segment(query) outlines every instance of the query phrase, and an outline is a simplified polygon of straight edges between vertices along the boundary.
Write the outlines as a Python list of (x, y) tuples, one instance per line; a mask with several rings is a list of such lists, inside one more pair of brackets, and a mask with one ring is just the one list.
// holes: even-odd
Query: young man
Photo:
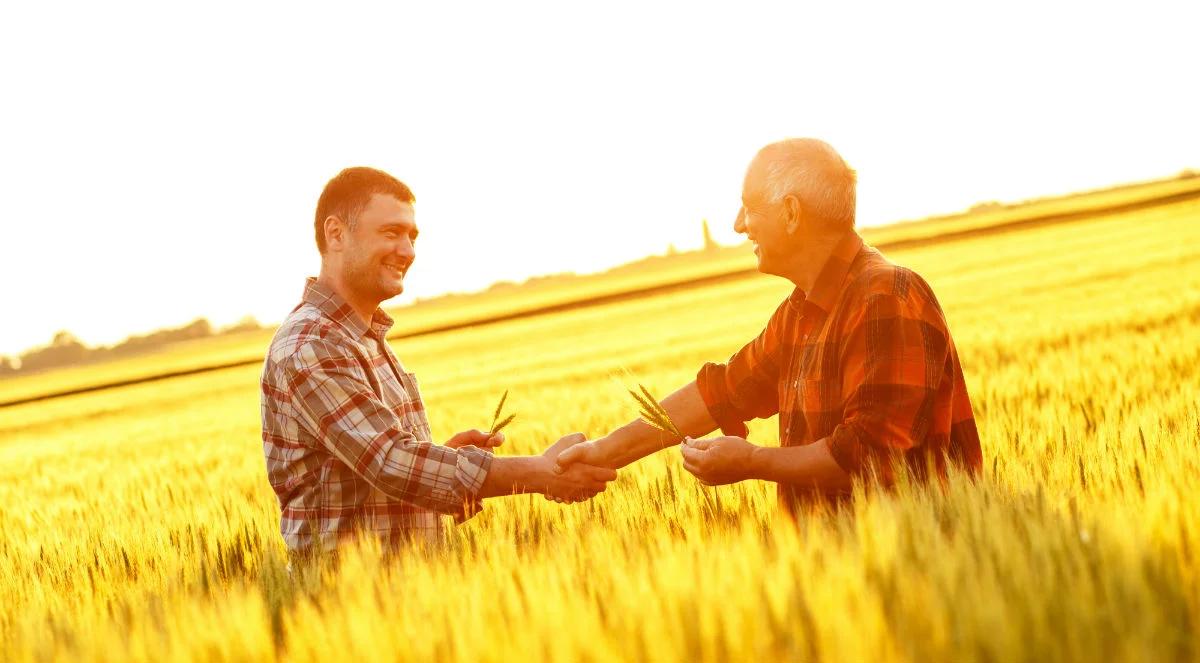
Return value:
[[(754, 242), (759, 271), (789, 279), (797, 288), (778, 308), (763, 331), (724, 364), (706, 364), (693, 381), (667, 397), (662, 404), (686, 436), (681, 448), (685, 468), (708, 485), (755, 479), (777, 482), (782, 505), (792, 514), (802, 505), (838, 503), (849, 495), (853, 477), (872, 474), (885, 484), (891, 483), (897, 462), (922, 479), (930, 471), (943, 476), (949, 463), (973, 473), (981, 463), (979, 440), (955, 345), (933, 291), (915, 272), (894, 264), (864, 243), (855, 231), (855, 174), (829, 145), (815, 139), (792, 139), (768, 145), (757, 154), (745, 175), (741, 208), (734, 227)], [(603, 438), (572, 447), (559, 457), (560, 469), (581, 462), (617, 468), (681, 440), (670, 438), (638, 420)], [(779, 447), (760, 447), (747, 442), (745, 421), (779, 414)], [(695, 441), (719, 426), (725, 436)]]
[(473, 430), (459, 433), (442, 445), (433, 443), (424, 406), (413, 374), (406, 372), (385, 341), (393, 321), (378, 306), (403, 291), (404, 278), (415, 258), (416, 225), (413, 194), (404, 184), (384, 172), (368, 168), (348, 168), (329, 181), (318, 202), (315, 221), (316, 242), (321, 255), (321, 275), (307, 281), (301, 304), (283, 321), (270, 346), (261, 378), (263, 438), (268, 477), (281, 505), (281, 532), (292, 553), (305, 554), (334, 549), (340, 540), (357, 532), (372, 533), (392, 546), (414, 538), (440, 539), (444, 514), (468, 518), (483, 498), (535, 491), (561, 501), (582, 501), (600, 492), (617, 475), (612, 470), (580, 464), (564, 474), (555, 471), (555, 459), (562, 450), (585, 439), (579, 434), (565, 436), (538, 457), (496, 457), (486, 449), (500, 445), (504, 437)]

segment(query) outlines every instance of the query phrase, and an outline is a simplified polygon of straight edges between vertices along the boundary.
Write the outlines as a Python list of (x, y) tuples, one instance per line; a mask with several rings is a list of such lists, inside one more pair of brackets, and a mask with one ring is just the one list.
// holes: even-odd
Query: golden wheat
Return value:
[[(944, 491), (903, 484), (893, 493), (857, 500), (851, 512), (807, 517), (793, 527), (779, 518), (771, 486), (755, 482), (707, 490), (684, 471), (673, 448), (630, 467), (606, 493), (582, 505), (564, 506), (527, 496), (490, 501), (482, 514), (453, 530), (446, 544), (387, 557), (369, 539), (350, 548), (336, 569), (287, 575), (274, 496), (266, 483), (259, 433), (257, 367), (238, 368), (0, 410), (0, 659), (16, 661), (310, 660), (365, 657), (400, 660), (877, 660), (1200, 660), (1200, 451), (1200, 268), (1200, 204), (1181, 205), (909, 250), (892, 256), (924, 274), (939, 294), (960, 350), (981, 432), (987, 467), (978, 482), (955, 476)], [(534, 453), (570, 430), (598, 435), (629, 421), (629, 399), (606, 376), (628, 369), (654, 392), (686, 383), (704, 361), (721, 360), (754, 336), (789, 289), (786, 283), (763, 277), (395, 343), (397, 354), (420, 376), (436, 439), (485, 423), (500, 384), (524, 395), (523, 417), (508, 428), (508, 453)], [(775, 440), (775, 420), (752, 422), (750, 439), (764, 445)]]

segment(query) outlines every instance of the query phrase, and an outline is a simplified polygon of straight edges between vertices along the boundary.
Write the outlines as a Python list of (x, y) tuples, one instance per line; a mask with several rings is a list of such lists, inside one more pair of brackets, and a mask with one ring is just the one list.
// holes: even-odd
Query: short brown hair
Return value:
[(319, 198), (316, 210), (314, 227), (317, 246), (321, 254), (325, 253), (324, 220), (330, 216), (337, 216), (352, 227), (374, 194), (384, 194), (393, 196), (402, 202), (411, 204), (415, 202), (415, 196), (407, 185), (384, 171), (368, 167), (350, 167), (341, 171), (327, 183)]

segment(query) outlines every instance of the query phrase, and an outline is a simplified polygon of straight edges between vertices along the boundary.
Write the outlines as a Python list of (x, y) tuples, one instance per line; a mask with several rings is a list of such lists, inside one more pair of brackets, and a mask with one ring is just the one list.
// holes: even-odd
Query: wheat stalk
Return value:
[(640, 394), (631, 389), (627, 390), (642, 408), (639, 410), (640, 418), (653, 427), (665, 433), (681, 438), (685, 436), (671, 418), (665, 409), (644, 386), (639, 383)]
[(498, 405), (497, 405), (489, 431), (489, 436), (494, 435), (499, 432), (516, 418), (516, 414), (512, 414), (501, 420), (500, 417), (508, 395), (507, 389), (502, 396)]

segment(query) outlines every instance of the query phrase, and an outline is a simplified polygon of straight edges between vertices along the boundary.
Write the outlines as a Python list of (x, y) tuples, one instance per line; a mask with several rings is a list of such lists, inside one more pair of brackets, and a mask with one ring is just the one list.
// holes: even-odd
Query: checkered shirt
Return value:
[(281, 532), (290, 551), (300, 553), (334, 549), (340, 540), (359, 532), (370, 533), (395, 546), (411, 539), (439, 540), (443, 534), (443, 513), (465, 519), (479, 507), (473, 497), (482, 485), (493, 458), (491, 453), (471, 446), (455, 450), (431, 442), (430, 428), (415, 376), (406, 372), (385, 341), (393, 320), (377, 308), (370, 324), (365, 324), (335, 291), (309, 278), (301, 302), (283, 322), (270, 345), (261, 376), (262, 439), (268, 477), (281, 506)]
[[(949, 462), (974, 473), (981, 464), (980, 443), (959, 359), (942, 311), (929, 285), (915, 272), (890, 262), (852, 231), (839, 242), (808, 296), (798, 288), (778, 307), (764, 330), (723, 364), (707, 363), (696, 376), (699, 390), (713, 418), (727, 435), (747, 435), (746, 421), (778, 415), (781, 446), (808, 445), (825, 438), (837, 463), (852, 476), (873, 471), (886, 486), (894, 480), (893, 463), (898, 461), (920, 479), (927, 478), (930, 469), (944, 477)], [(800, 486), (779, 484), (780, 501), (792, 513), (800, 504), (843, 500), (845, 495), (820, 495)]]

